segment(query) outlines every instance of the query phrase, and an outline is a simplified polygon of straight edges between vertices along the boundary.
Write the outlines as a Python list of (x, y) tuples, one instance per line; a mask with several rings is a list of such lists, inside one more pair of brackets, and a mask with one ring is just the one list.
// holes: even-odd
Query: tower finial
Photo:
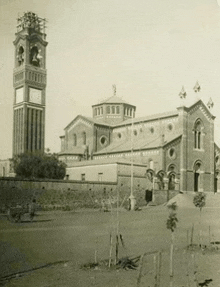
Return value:
[(187, 95), (186, 91), (185, 90), (183, 85), (182, 88), (179, 94), (179, 96), (181, 99), (185, 99)]
[(197, 81), (194, 87), (195, 88), (193, 88), (195, 93), (199, 92), (201, 90), (201, 86), (199, 85), (198, 81)]
[(211, 96), (207, 104), (207, 105), (210, 110), (213, 108), (214, 104), (214, 101), (213, 103)]
[(113, 95), (116, 96), (116, 85), (114, 83), (112, 86), (113, 91)]

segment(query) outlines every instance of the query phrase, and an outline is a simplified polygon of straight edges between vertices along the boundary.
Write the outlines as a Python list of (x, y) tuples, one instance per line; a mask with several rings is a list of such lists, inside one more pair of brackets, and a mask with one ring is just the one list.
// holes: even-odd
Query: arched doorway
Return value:
[(168, 190), (175, 190), (175, 186), (176, 174), (175, 172), (170, 172), (168, 175), (168, 181), (169, 179), (168, 184)]
[(194, 191), (196, 192), (200, 191), (199, 190), (201, 179), (201, 162), (196, 162), (194, 166)]
[(176, 171), (177, 170), (175, 165), (173, 164), (171, 164), (168, 168), (167, 172), (168, 176), (168, 189), (171, 190), (175, 190), (176, 187), (175, 184), (177, 176)]
[(158, 188), (159, 190), (163, 190), (164, 188), (164, 178), (166, 174), (165, 173), (162, 169), (161, 172), (160, 170), (157, 174), (158, 182)]

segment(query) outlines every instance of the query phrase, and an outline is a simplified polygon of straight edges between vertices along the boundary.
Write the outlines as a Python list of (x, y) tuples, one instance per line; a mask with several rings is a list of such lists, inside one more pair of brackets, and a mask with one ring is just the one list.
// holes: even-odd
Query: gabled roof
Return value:
[(129, 125), (133, 123), (139, 123), (147, 121), (153, 121), (157, 119), (160, 119), (169, 117), (173, 117), (178, 116), (178, 111), (170, 111), (172, 112), (168, 112), (156, 114), (148, 116), (136, 118), (130, 119), (128, 119), (124, 121), (114, 125), (114, 127), (124, 126), (125, 125)]
[(188, 107), (184, 107), (187, 112), (188, 112), (192, 111), (195, 107), (200, 105), (204, 108), (206, 113), (211, 119), (215, 119), (215, 115), (214, 117), (208, 108), (203, 102), (201, 99), (195, 102), (195, 103)]
[(80, 119), (84, 120), (91, 124), (95, 124), (100, 126), (104, 126), (110, 128), (108, 127), (113, 127), (115, 126), (104, 122), (101, 122), (100, 120), (92, 118), (93, 117), (88, 117), (80, 115), (78, 115), (63, 129), (65, 130), (71, 127), (71, 125), (75, 122)]

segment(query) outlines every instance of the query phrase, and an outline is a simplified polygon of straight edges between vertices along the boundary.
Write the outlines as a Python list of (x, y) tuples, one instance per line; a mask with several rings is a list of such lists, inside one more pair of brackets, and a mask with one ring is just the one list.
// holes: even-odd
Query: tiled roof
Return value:
[(132, 121), (135, 125), (135, 123), (139, 123), (148, 121), (152, 121), (158, 119), (165, 118), (169, 117), (178, 116), (178, 111), (170, 111), (172, 112), (168, 112), (156, 114), (148, 116), (135, 118), (126, 120), (122, 122), (115, 125), (114, 126), (114, 127), (126, 125), (132, 124)]
[[(133, 149), (134, 151), (141, 150), (158, 148), (163, 146), (169, 142), (177, 138), (177, 137), (181, 135), (176, 133), (166, 137), (163, 142), (161, 135), (156, 138), (147, 137), (139, 138), (133, 141)], [(126, 139), (124, 140), (117, 140), (112, 143), (108, 146), (100, 151), (94, 153), (94, 155), (105, 154), (122, 152), (131, 151), (132, 147), (131, 141), (130, 139)]]
[(85, 148), (81, 147), (73, 146), (72, 149), (66, 150), (62, 152), (62, 151), (58, 154), (60, 155), (64, 155), (68, 154), (75, 155), (84, 154), (85, 150)]
[(126, 101), (122, 100), (122, 98), (115, 96), (111, 96), (111, 97), (101, 102), (100, 104), (106, 103), (121, 104), (121, 103), (128, 104)]
[[(125, 159), (111, 158), (102, 159), (104, 158), (100, 159), (97, 159), (84, 161), (74, 162), (70, 165), (72, 166), (67, 166), (71, 168), (71, 167), (84, 166), (88, 166), (104, 164), (112, 164), (116, 163), (121, 164), (119, 163), (126, 164), (131, 164), (131, 161)], [(133, 162), (134, 165), (138, 165), (145, 166), (147, 165), (141, 163)]]

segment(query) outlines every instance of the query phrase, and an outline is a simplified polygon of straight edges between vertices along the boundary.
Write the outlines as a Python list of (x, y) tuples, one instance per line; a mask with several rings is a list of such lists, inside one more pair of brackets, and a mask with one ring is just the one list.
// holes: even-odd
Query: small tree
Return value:
[(51, 155), (34, 153), (30, 154), (25, 153), (17, 156), (13, 158), (14, 170), (16, 174), (17, 177), (24, 178), (36, 178), (45, 179), (43, 178), (50, 179), (63, 179), (65, 175), (66, 167), (66, 166), (63, 162), (59, 161), (57, 155), (55, 154)]
[(169, 216), (166, 223), (167, 229), (171, 230), (171, 238), (170, 255), (170, 276), (172, 282), (173, 272), (173, 259), (174, 241), (174, 233), (176, 226), (177, 228), (177, 223), (178, 221), (176, 212), (177, 208), (177, 206), (176, 202), (173, 203), (167, 206), (169, 211)]
[(195, 206), (199, 208), (200, 212), (199, 226), (200, 226), (199, 236), (199, 240), (200, 246), (201, 248), (201, 239), (202, 235), (201, 226), (201, 222), (202, 208), (205, 206), (206, 202), (206, 197), (205, 193), (201, 192), (198, 192), (194, 197), (193, 202)]

